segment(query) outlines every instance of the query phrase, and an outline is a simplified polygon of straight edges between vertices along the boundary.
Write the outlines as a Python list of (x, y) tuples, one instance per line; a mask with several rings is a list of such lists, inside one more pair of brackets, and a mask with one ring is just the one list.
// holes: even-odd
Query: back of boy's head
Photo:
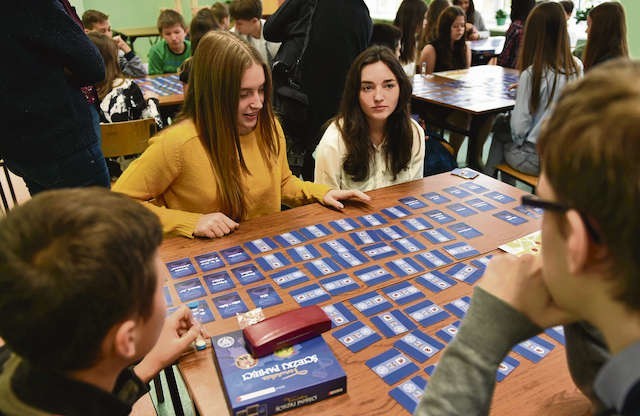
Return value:
[(229, 6), (229, 10), (231, 17), (235, 20), (250, 20), (254, 18), (261, 19), (262, 15), (262, 4), (261, 0), (233, 0)]
[(141, 205), (122, 195), (100, 188), (86, 188), (43, 192), (10, 212), (0, 223), (0, 316), (0, 334), (11, 350), (38, 367), (63, 372), (89, 368), (99, 360), (101, 344), (110, 329), (115, 325), (128, 319), (146, 319), (151, 316), (157, 280), (154, 264), (154, 257), (163, 237), (158, 217)]
[(186, 25), (183, 16), (178, 12), (172, 9), (166, 9), (161, 11), (160, 15), (158, 16), (157, 23), (158, 33), (162, 34), (163, 29), (172, 27), (176, 25), (180, 25), (184, 29), (186, 30)]
[(215, 17), (210, 9), (206, 8), (198, 11), (191, 21), (189, 33), (190, 34), (192, 55), (194, 53), (197, 47), (199, 41), (208, 31), (221, 29), (218, 19)]
[(219, 22), (221, 22), (226, 18), (230, 17), (229, 9), (228, 8), (226, 4), (222, 2), (216, 2), (218, 3), (214, 3), (211, 7), (212, 12)]
[(542, 169), (556, 195), (558, 201), (574, 208), (591, 220), (608, 253), (610, 266), (608, 274), (619, 282), (615, 296), (632, 310), (640, 310), (640, 245), (637, 241), (640, 230), (640, 164), (637, 159), (640, 152), (640, 95), (640, 63), (619, 59), (598, 65), (582, 79), (565, 87), (538, 140)]
[(90, 9), (85, 11), (82, 16), (82, 22), (84, 27), (88, 30), (92, 30), (95, 24), (101, 23), (109, 19), (109, 16), (97, 10)]
[(395, 26), (389, 24), (381, 23), (375, 23), (373, 26), (372, 36), (371, 37), (370, 46), (375, 45), (380, 45), (385, 46), (392, 50), (395, 53), (397, 47), (400, 41), (401, 37), (401, 33), (400, 29)]

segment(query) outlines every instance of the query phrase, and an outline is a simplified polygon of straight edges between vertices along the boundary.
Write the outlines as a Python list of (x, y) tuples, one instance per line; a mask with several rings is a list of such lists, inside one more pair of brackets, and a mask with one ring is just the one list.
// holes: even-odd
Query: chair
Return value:
[(148, 141), (157, 131), (155, 120), (151, 118), (138, 120), (109, 123), (101, 123), (102, 141), (102, 150), (105, 157), (115, 158), (121, 156), (135, 155), (143, 152), (148, 146)]
[(500, 172), (501, 178), (503, 174), (509, 175), (519, 181), (524, 183), (532, 187), (532, 191), (534, 194), (538, 183), (538, 176), (529, 175), (516, 170), (511, 167), (508, 164), (504, 163), (496, 166), (496, 170)]

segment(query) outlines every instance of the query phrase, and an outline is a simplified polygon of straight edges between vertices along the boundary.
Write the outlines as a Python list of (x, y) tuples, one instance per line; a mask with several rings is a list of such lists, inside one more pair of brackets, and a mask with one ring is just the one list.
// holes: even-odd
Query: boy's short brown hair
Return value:
[(229, 10), (226, 4), (221, 2), (216, 2), (218, 3), (214, 3), (211, 7), (211, 10), (214, 15), (218, 20), (220, 22), (221, 22), (226, 18), (230, 17), (230, 16)]
[(82, 22), (84, 27), (89, 30), (92, 30), (94, 25), (105, 21), (109, 19), (109, 16), (104, 13), (97, 10), (90, 9), (85, 11), (82, 16)]
[(250, 20), (254, 18), (261, 19), (262, 15), (262, 4), (261, 0), (233, 0), (229, 6), (229, 10), (231, 17), (235, 20), (241, 19), (242, 20)]
[(147, 319), (152, 315), (154, 298), (158, 280), (154, 262), (156, 253), (162, 239), (161, 225), (157, 216), (140, 204), (123, 195), (100, 188), (85, 188), (43, 192), (12, 210), (0, 224), (0, 316), (0, 335), (12, 351), (38, 367), (63, 372), (89, 368), (97, 362), (104, 338), (113, 326), (128, 319)]
[(172, 9), (166, 9), (162, 10), (157, 20), (157, 25), (158, 31), (161, 35), (164, 28), (168, 28), (174, 26), (178, 24), (186, 31), (186, 25), (183, 16), (178, 12)]

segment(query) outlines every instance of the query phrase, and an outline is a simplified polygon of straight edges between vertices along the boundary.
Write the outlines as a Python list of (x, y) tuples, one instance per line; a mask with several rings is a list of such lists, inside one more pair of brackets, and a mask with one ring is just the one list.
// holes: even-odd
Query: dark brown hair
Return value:
[(510, 17), (512, 22), (519, 20), (525, 22), (528, 16), (531, 11), (536, 5), (535, 0), (512, 0), (511, 6)]
[(215, 3), (211, 6), (211, 10), (214, 15), (218, 20), (220, 23), (224, 19), (231, 16), (230, 15), (229, 10), (226, 4), (220, 1), (216, 3)]
[(590, 10), (588, 15), (591, 20), (590, 28), (587, 42), (583, 57), (585, 71), (597, 64), (605, 60), (618, 57), (629, 57), (626, 24), (624, 7), (619, 2), (607, 2), (599, 5)]
[(262, 4), (261, 0), (233, 0), (229, 7), (229, 13), (234, 20), (242, 19), (240, 20), (250, 20), (254, 18), (261, 19), (262, 15)]
[(182, 28), (186, 30), (186, 25), (183, 16), (178, 12), (172, 9), (166, 9), (161, 11), (157, 20), (157, 24), (158, 32), (162, 35), (163, 29), (172, 27), (179, 24)]
[(427, 4), (422, 0), (403, 0), (399, 7), (393, 24), (402, 31), (400, 61), (405, 64), (416, 60), (416, 39), (420, 37), (416, 35), (416, 32), (421, 30), (425, 14), (427, 10)]
[(113, 39), (106, 35), (96, 32), (89, 32), (87, 35), (89, 38), (95, 45), (99, 51), (105, 63), (105, 78), (96, 84), (99, 99), (102, 100), (113, 88), (113, 81), (119, 78), (124, 78), (118, 59), (118, 51), (117, 46)]
[(457, 17), (461, 16), (465, 16), (464, 11), (459, 6), (448, 6), (440, 15), (437, 23), (438, 31), (438, 35), (434, 43), (438, 43), (438, 47), (434, 46), (437, 52), (436, 60), (439, 61), (437, 67), (444, 67), (454, 69), (467, 67), (467, 47), (465, 37), (463, 36), (451, 46), (451, 28)]
[(89, 9), (84, 12), (82, 16), (82, 23), (85, 28), (89, 30), (93, 30), (93, 25), (103, 22), (109, 19), (109, 16), (104, 13), (97, 10)]
[(451, 2), (448, 0), (434, 0), (429, 4), (426, 16), (426, 27), (421, 36), (418, 47), (418, 54), (420, 54), (426, 45), (437, 38), (438, 34), (438, 27), (437, 22), (440, 15), (447, 7), (451, 6)]
[[(466, 12), (466, 22), (473, 24), (475, 24), (475, 7), (473, 1), (474, 0), (468, 0), (469, 2), (469, 6)], [(462, 0), (453, 0), (453, 5), (459, 6), (460, 8)]]
[(189, 33), (191, 42), (191, 50), (192, 56), (195, 51), (201, 38), (208, 32), (212, 30), (217, 30), (222, 29), (219, 22), (210, 9), (206, 8), (198, 11), (192, 19), (190, 23), (190, 29)]
[(13, 209), (0, 224), (0, 312), (4, 318), (0, 320), (0, 334), (11, 350), (39, 367), (63, 372), (89, 368), (98, 360), (102, 342), (110, 329), (115, 325), (127, 319), (147, 319), (151, 316), (157, 280), (154, 258), (162, 239), (161, 225), (156, 215), (138, 203), (122, 195), (100, 188), (85, 188), (42, 192), (24, 204)]

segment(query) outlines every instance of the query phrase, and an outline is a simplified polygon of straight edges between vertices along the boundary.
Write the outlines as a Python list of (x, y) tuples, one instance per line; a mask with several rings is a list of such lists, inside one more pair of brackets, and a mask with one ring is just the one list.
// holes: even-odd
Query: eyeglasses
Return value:
[[(574, 209), (568, 205), (553, 201), (545, 200), (533, 195), (523, 195), (521, 199), (522, 205), (537, 208), (544, 210), (559, 212), (565, 212), (569, 210)], [(599, 244), (602, 240), (591, 219), (583, 213), (578, 210), (576, 210), (584, 223), (587, 230), (594, 243)]]

